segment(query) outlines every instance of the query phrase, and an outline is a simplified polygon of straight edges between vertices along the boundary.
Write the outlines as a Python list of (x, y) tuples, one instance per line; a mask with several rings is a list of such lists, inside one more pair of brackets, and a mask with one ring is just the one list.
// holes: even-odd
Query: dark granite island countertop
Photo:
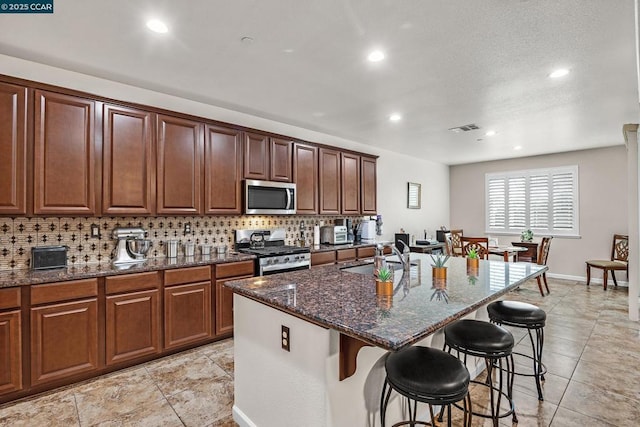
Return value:
[(416, 342), (455, 320), (475, 310), (547, 270), (547, 267), (529, 263), (507, 263), (500, 261), (481, 261), (477, 271), (467, 271), (466, 258), (450, 258), (447, 263), (448, 271), (446, 283), (435, 286), (432, 277), (432, 261), (428, 255), (412, 254), (411, 280), (402, 277), (402, 269), (395, 272), (395, 293), (393, 297), (380, 297), (376, 295), (373, 275), (349, 272), (342, 266), (329, 265), (307, 270), (229, 282), (226, 283), (234, 292), (323, 327), (333, 329), (369, 344), (388, 350), (397, 350)]

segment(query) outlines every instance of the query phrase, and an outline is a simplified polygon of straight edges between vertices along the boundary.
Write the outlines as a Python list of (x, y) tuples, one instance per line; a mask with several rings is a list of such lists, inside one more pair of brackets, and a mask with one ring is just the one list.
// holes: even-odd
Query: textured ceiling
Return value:
[[(446, 164), (456, 164), (623, 144), (621, 124), (639, 121), (633, 0), (375, 0), (344, 1), (328, 0), (210, 1), (56, 0), (54, 15), (0, 15), (0, 53), (101, 77), (240, 111)], [(171, 31), (163, 36), (149, 32), (143, 24), (150, 16), (165, 19)], [(365, 56), (375, 46), (385, 51), (386, 60), (370, 64)], [(546, 76), (560, 66), (572, 70), (566, 78), (552, 80)], [(473, 123), (482, 129), (454, 134), (448, 128)], [(392, 112), (400, 112), (404, 119), (394, 124), (387, 119)], [(491, 138), (484, 135), (491, 128), (499, 132)], [(240, 42), (245, 35), (254, 38), (252, 43)]]

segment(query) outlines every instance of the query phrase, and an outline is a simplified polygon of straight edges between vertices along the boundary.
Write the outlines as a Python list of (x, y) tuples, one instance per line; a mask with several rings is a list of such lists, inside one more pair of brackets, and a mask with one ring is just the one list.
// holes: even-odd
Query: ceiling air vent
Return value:
[(449, 130), (457, 133), (462, 132), (464, 132), (481, 129), (475, 124), (468, 124), (466, 125), (465, 125), (448, 129)]

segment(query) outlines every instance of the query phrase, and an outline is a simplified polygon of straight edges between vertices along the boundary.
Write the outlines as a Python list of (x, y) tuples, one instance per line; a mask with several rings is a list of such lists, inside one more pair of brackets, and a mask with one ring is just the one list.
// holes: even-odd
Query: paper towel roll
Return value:
[(320, 245), (320, 227), (317, 225), (315, 225), (313, 229), (313, 244), (317, 246), (318, 245)]

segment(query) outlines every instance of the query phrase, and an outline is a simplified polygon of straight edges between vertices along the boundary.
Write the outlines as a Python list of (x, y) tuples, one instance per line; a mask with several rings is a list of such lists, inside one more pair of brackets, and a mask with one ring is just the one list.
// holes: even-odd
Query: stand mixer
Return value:
[(145, 230), (137, 227), (116, 227), (112, 233), (112, 237), (118, 241), (114, 250), (114, 264), (125, 264), (141, 262), (146, 260), (146, 256), (151, 246), (151, 241), (145, 238)]

